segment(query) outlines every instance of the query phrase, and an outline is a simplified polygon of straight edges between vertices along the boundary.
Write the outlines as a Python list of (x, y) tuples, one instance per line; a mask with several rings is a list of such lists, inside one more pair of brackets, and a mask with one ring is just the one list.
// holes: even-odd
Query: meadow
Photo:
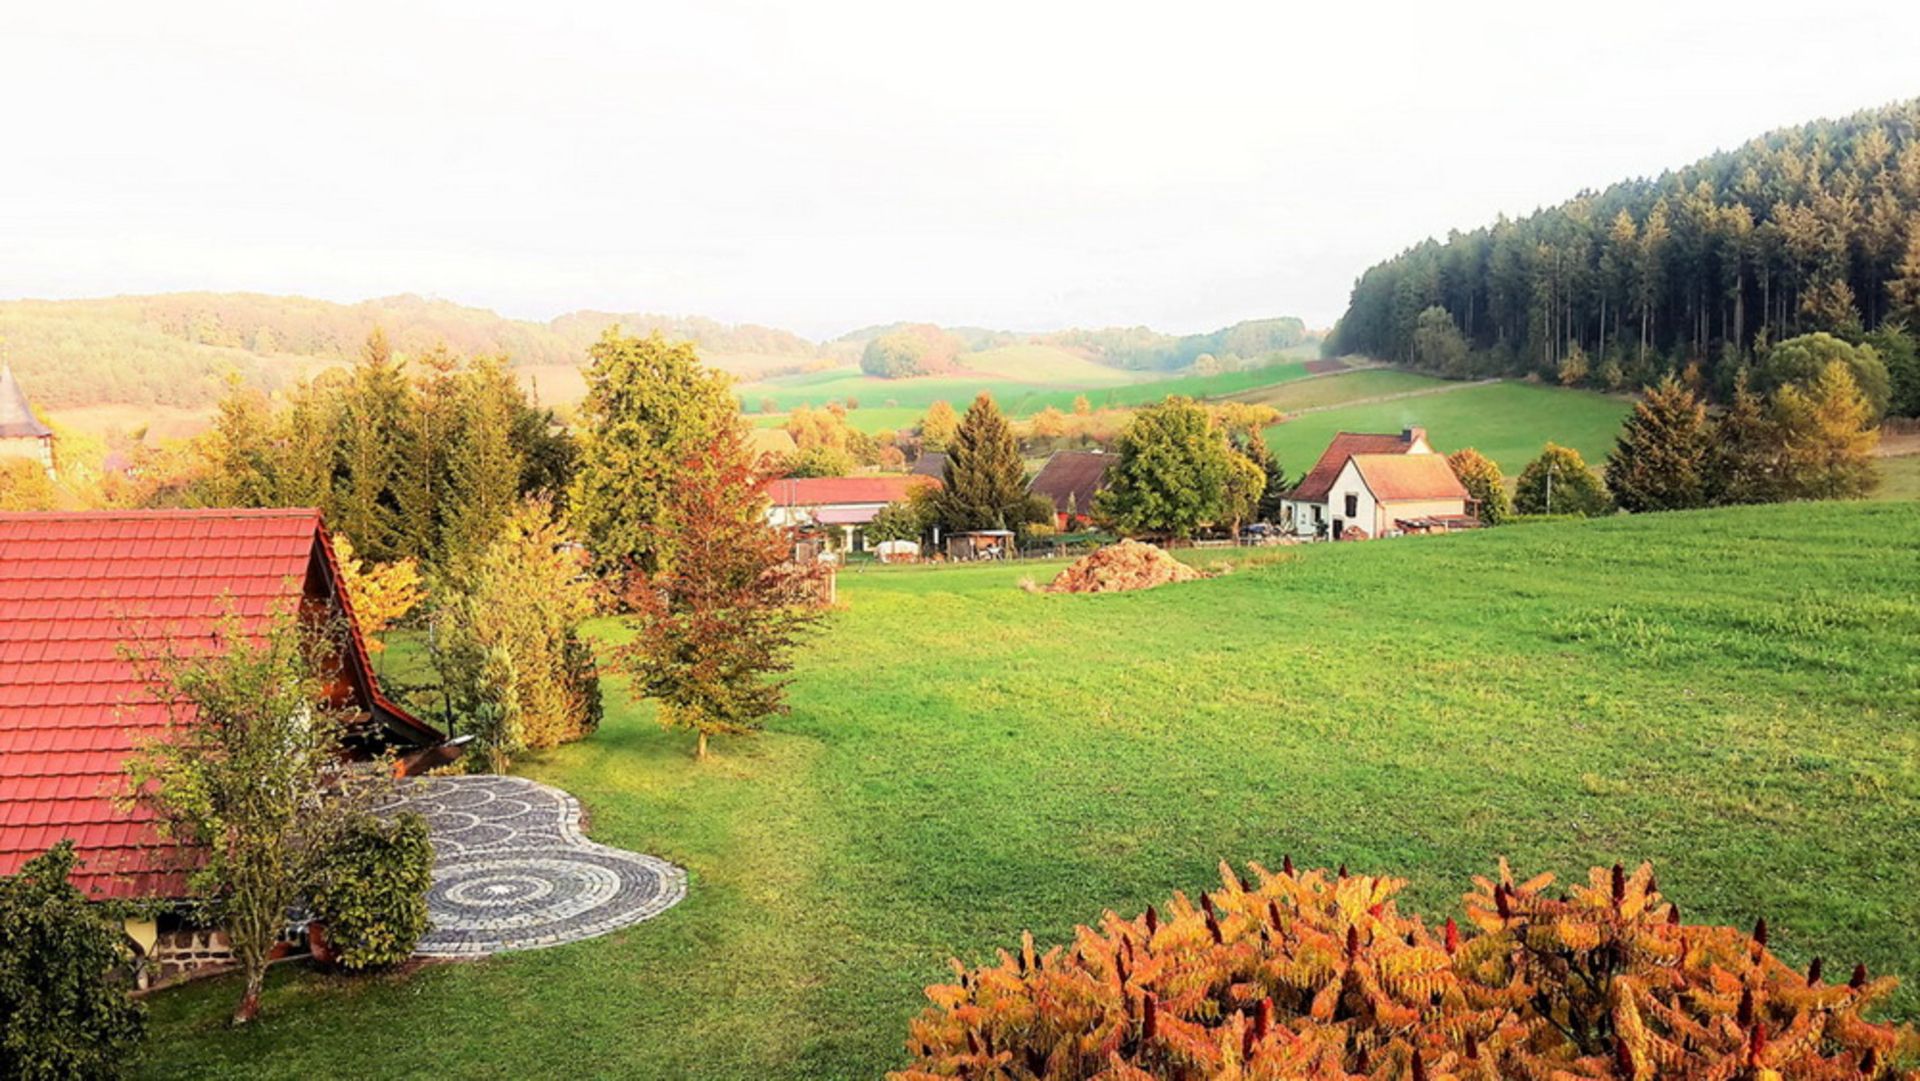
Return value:
[(1631, 401), (1598, 393), (1523, 382), (1502, 382), (1482, 385), (1452, 384), (1455, 389), (1419, 396), (1326, 409), (1289, 419), (1265, 429), (1267, 445), (1290, 473), (1302, 472), (1316, 460), (1337, 432), (1394, 432), (1409, 426), (1425, 427), (1435, 448), (1447, 453), (1470, 445), (1494, 460), (1510, 477), (1523, 468), (1548, 440), (1577, 449), (1591, 466), (1598, 468), (1613, 446), (1622, 421), (1632, 407)]
[(757, 738), (719, 740), (716, 760), (696, 766), (687, 734), (664, 731), (613, 683), (605, 727), (584, 742), (525, 759), (518, 771), (576, 793), (597, 839), (674, 859), (692, 874), (688, 899), (657, 919), (603, 939), (542, 951), (352, 980), (277, 967), (257, 1026), (234, 1032), (223, 1024), (236, 987), (225, 978), (155, 994), (148, 1077), (333, 1076), (771, 1078), (873, 1077), (901, 1062), (905, 1026), (952, 955), (977, 962), (1031, 929), (1042, 943), (1064, 940), (1075, 924), (1216, 882), (1216, 861), (1347, 865), (1408, 877), (1410, 902), (1437, 919), (1456, 912), (1469, 879), (1505, 855), (1520, 869), (1580, 876), (1588, 866), (1650, 859), (1691, 920), (1747, 925), (1764, 914), (1789, 961), (1824, 955), (1835, 972), (1858, 960), (1906, 979), (1895, 1010), (1920, 1019), (1920, 549), (1920, 503), (1779, 506), (1512, 527), (1482, 533), (1281, 550), (1223, 577), (1144, 593), (1083, 597), (1026, 594), (1016, 584), (1056, 569), (1038, 564), (847, 571), (838, 609), (800, 659), (790, 713)]

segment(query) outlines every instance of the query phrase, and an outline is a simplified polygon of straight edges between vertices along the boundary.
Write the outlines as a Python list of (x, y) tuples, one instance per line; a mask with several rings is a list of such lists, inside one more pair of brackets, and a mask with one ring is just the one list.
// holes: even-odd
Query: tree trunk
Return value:
[(705, 761), (708, 756), (708, 733), (704, 730), (700, 730), (697, 735), (696, 758), (697, 761)]
[(244, 988), (242, 997), (230, 1019), (230, 1025), (237, 1026), (248, 1024), (256, 1017), (259, 1011), (259, 1000), (264, 980), (265, 966), (263, 962), (248, 959), (244, 963), (246, 971)]

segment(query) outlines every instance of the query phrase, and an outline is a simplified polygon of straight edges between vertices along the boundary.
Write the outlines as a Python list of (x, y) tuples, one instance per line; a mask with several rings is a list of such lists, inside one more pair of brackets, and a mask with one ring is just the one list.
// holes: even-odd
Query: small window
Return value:
[(1347, 493), (1345, 496), (1345, 515), (1350, 518), (1358, 516), (1358, 499), (1356, 493)]

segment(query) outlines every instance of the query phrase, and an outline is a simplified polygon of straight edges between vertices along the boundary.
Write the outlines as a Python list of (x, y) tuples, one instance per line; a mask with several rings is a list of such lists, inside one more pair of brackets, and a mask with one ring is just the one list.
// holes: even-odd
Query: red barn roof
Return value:
[(885, 504), (905, 500), (915, 488), (926, 486), (940, 487), (939, 478), (909, 475), (870, 475), (846, 477), (786, 478), (766, 482), (762, 489), (775, 506), (800, 507), (853, 504)]
[(1092, 514), (1095, 495), (1105, 487), (1108, 472), (1118, 456), (1095, 451), (1059, 451), (1050, 456), (1028, 485), (1029, 493), (1044, 496), (1052, 502), (1057, 513), (1088, 517)]
[(1410, 428), (1398, 434), (1337, 433), (1327, 449), (1292, 492), (1289, 498), (1299, 501), (1313, 503), (1324, 502), (1334, 482), (1350, 457), (1365, 454), (1406, 454), (1425, 434), (1424, 429)]
[(123, 642), (205, 639), (227, 611), (256, 624), (282, 605), (318, 605), (342, 615), (349, 632), (340, 692), (397, 742), (419, 746), (440, 743), (441, 735), (383, 697), (346, 595), (335, 587), (340, 573), (318, 511), (308, 509), (50, 513), (0, 513), (0, 874), (7, 874), (62, 839), (72, 838), (84, 865), (75, 875), (76, 885), (97, 896), (178, 896), (183, 883), (169, 848), (154, 835), (147, 813), (114, 807), (114, 797), (124, 794), (123, 762), (138, 745), (167, 731), (168, 704), (154, 696), (122, 653)]

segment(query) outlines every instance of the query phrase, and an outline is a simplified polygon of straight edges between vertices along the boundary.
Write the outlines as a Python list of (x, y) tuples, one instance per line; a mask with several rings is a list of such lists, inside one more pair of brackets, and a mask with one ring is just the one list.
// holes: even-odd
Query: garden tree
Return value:
[(891, 1081), (928, 1081), (942, 1077), (1291, 1080), (1309, 1078), (1576, 1078), (1600, 1081), (1713, 1078), (1801, 1081), (1912, 1078), (1901, 1065), (1920, 1045), (1914, 1030), (1873, 1021), (1898, 984), (1857, 965), (1844, 981), (1828, 982), (1819, 958), (1802, 970), (1772, 954), (1764, 918), (1749, 931), (1689, 923), (1655, 885), (1651, 866), (1594, 868), (1583, 882), (1556, 891), (1550, 873), (1517, 882), (1505, 864), (1464, 897), (1467, 923), (1432, 926), (1397, 905), (1405, 880), (1291, 867), (1290, 859), (1276, 872), (1254, 864), (1247, 879), (1222, 862), (1221, 887), (1172, 900), (1129, 920), (1109, 910), (1095, 927), (1079, 926), (1069, 946), (1037, 947), (1032, 935), (977, 969), (952, 961), (956, 980), (926, 988), (931, 1005), (908, 1025), (909, 1067), (889, 1075)]
[(477, 555), (496, 537), (519, 504), (528, 461), (515, 440), (515, 417), (524, 402), (502, 359), (484, 358), (472, 366), (457, 395), (460, 424), (451, 439), (443, 528), (437, 544), (443, 563), (455, 567)]
[(549, 748), (593, 732), (602, 717), (602, 704), (596, 662), (579, 629), (597, 609), (584, 559), (545, 500), (532, 499), (515, 506), (492, 539), (435, 598), (431, 647), (449, 728), (465, 726), (480, 745), (476, 758), (492, 772), (501, 772), (521, 750)]
[(634, 639), (615, 654), (637, 692), (656, 699), (662, 726), (692, 728), (697, 734), (696, 759), (705, 759), (710, 734), (743, 734), (759, 729), (769, 716), (784, 712), (789, 656), (802, 631), (817, 618), (803, 571), (790, 563), (788, 537), (768, 524), (759, 477), (739, 431), (728, 425), (713, 430), (705, 444), (687, 448), (655, 529), (672, 534), (656, 543), (670, 546), (677, 556), (654, 573), (632, 575), (625, 596)]
[(1464, 448), (1449, 455), (1448, 462), (1456, 476), (1475, 501), (1477, 517), (1483, 525), (1494, 526), (1509, 520), (1513, 514), (1512, 502), (1506, 490), (1503, 476), (1497, 464), (1473, 448)]
[(24, 864), (15, 875), (0, 876), (0, 1079), (112, 1078), (125, 1075), (135, 1063), (145, 1029), (145, 1007), (129, 997), (132, 951), (112, 908), (89, 901), (69, 880), (77, 864), (71, 840), (66, 840)]
[(1109, 470), (1107, 486), (1095, 498), (1095, 515), (1123, 534), (1157, 534), (1189, 538), (1199, 527), (1223, 519), (1234, 454), (1206, 409), (1190, 399), (1175, 397), (1138, 410), (1116, 440), (1117, 459)]
[(428, 891), (431, 887), (434, 855), (428, 823), (422, 815), (410, 811), (389, 817), (368, 813), (354, 815), (342, 827), (338, 840), (322, 857), (306, 899), (317, 925), (310, 928), (310, 940), (322, 940), (338, 966), (351, 972), (388, 967), (407, 961), (429, 926)]
[(947, 447), (942, 487), (937, 500), (941, 524), (950, 532), (981, 529), (1011, 529), (1029, 522), (1025, 469), (1012, 430), (990, 395), (983, 392), (972, 403)]
[(1887, 366), (1871, 346), (1857, 345), (1825, 333), (1814, 333), (1783, 341), (1773, 347), (1760, 362), (1755, 373), (1756, 388), (1764, 394), (1772, 394), (1788, 384), (1807, 385), (1822, 374), (1829, 364), (1836, 361), (1845, 365), (1853, 382), (1869, 403), (1871, 423), (1885, 415), (1892, 394)]
[(320, 862), (354, 812), (362, 784), (340, 754), (341, 717), (328, 703), (325, 672), (335, 671), (343, 630), (282, 609), (255, 620), (230, 613), (217, 621), (210, 643), (161, 640), (151, 649), (130, 655), (154, 699), (167, 705), (171, 720), (164, 736), (137, 750), (127, 761), (129, 800), (154, 812), (161, 834), (180, 846), (197, 915), (206, 923), (224, 928), (243, 974), (243, 990), (231, 1021), (244, 1024), (256, 1016), (267, 964), (289, 910), (312, 882)]
[(1262, 478), (1252, 520), (1263, 522), (1278, 522), (1282, 513), (1282, 506), (1290, 487), (1280, 464), (1269, 448), (1260, 429), (1230, 435), (1230, 446), (1261, 471)]
[(405, 559), (379, 565), (363, 561), (353, 547), (351, 539), (343, 534), (333, 538), (334, 555), (341, 574), (343, 590), (349, 600), (369, 653), (383, 653), (386, 644), (376, 637), (417, 607), (427, 594), (415, 560)]
[(1838, 359), (1829, 361), (1824, 369), (1809, 382), (1783, 384), (1773, 397), (1770, 417), (1779, 461), (1778, 497), (1784, 499), (1845, 499), (1865, 497), (1879, 483), (1872, 456), (1879, 434), (1872, 426), (1872, 406), (1855, 385), (1848, 365)]
[(869, 542), (902, 541), (919, 542), (931, 526), (933, 519), (928, 516), (929, 506), (926, 502), (909, 499), (890, 503), (880, 509), (863, 531)]
[(59, 490), (40, 462), (25, 458), (0, 458), (0, 511), (40, 511), (57, 509), (60, 501)]
[(1416, 366), (1446, 375), (1459, 376), (1467, 374), (1467, 342), (1447, 310), (1437, 305), (1424, 309), (1417, 318), (1413, 338), (1413, 362)]
[(1245, 454), (1230, 450), (1227, 456), (1228, 466), (1223, 486), (1220, 518), (1229, 523), (1231, 536), (1239, 537), (1242, 524), (1257, 517), (1268, 478), (1265, 470)]
[(846, 419), (846, 410), (836, 403), (824, 409), (813, 409), (804, 405), (794, 408), (783, 427), (793, 439), (797, 450), (793, 463), (796, 476), (837, 476), (849, 474), (859, 464), (870, 464), (876, 460), (878, 448), (874, 438), (855, 429)]
[(1077, 416), (1086, 416), (1092, 412), (1091, 403), (1085, 394), (1076, 394), (1072, 404), (1072, 413)]
[(1709, 502), (1710, 457), (1713, 432), (1705, 408), (1692, 391), (1670, 375), (1649, 389), (1627, 419), (1604, 469), (1606, 484), (1620, 508), (1632, 512), (1691, 509), (1704, 506)]
[(845, 448), (815, 446), (798, 451), (786, 459), (783, 472), (786, 476), (799, 478), (818, 477), (842, 477), (850, 474), (858, 467), (853, 457)]
[(601, 576), (634, 572), (653, 576), (671, 561), (673, 534), (662, 527), (669, 489), (677, 482), (680, 466), (691, 449), (708, 445), (718, 429), (736, 427), (735, 403), (726, 375), (702, 367), (690, 342), (669, 343), (657, 334), (647, 338), (628, 337), (611, 327), (591, 349), (587, 396), (580, 407), (582, 432), (579, 463), (569, 498), (569, 513)]
[(377, 328), (368, 338), (341, 399), (334, 442), (334, 494), (330, 518), (335, 530), (352, 538), (366, 556), (383, 562), (404, 554), (406, 537), (401, 526), (396, 488), (400, 465), (408, 450), (404, 440), (411, 427), (409, 389), (399, 365), (395, 362), (384, 334)]
[(1048, 406), (1033, 415), (1029, 423), (1029, 433), (1035, 439), (1051, 442), (1065, 436), (1067, 432), (1066, 415), (1053, 406)]
[(1902, 417), (1920, 417), (1920, 345), (1906, 323), (1888, 322), (1866, 337), (1866, 343), (1880, 355), (1888, 371), (1890, 394), (1887, 415)]
[(944, 451), (958, 430), (959, 418), (951, 404), (944, 400), (937, 400), (929, 406), (919, 425), (923, 448), (928, 451)]
[(413, 376), (404, 419), (406, 424), (403, 448), (395, 469), (394, 490), (402, 552), (437, 555), (440, 551), (451, 489), (451, 457), (461, 426), (462, 397), (458, 378), (459, 361), (443, 343), (437, 343), (410, 360)]
[(1588, 516), (1604, 514), (1610, 510), (1611, 501), (1601, 480), (1586, 464), (1578, 451), (1549, 442), (1540, 455), (1526, 466), (1518, 479), (1513, 502), (1515, 510), (1522, 514), (1566, 514)]

